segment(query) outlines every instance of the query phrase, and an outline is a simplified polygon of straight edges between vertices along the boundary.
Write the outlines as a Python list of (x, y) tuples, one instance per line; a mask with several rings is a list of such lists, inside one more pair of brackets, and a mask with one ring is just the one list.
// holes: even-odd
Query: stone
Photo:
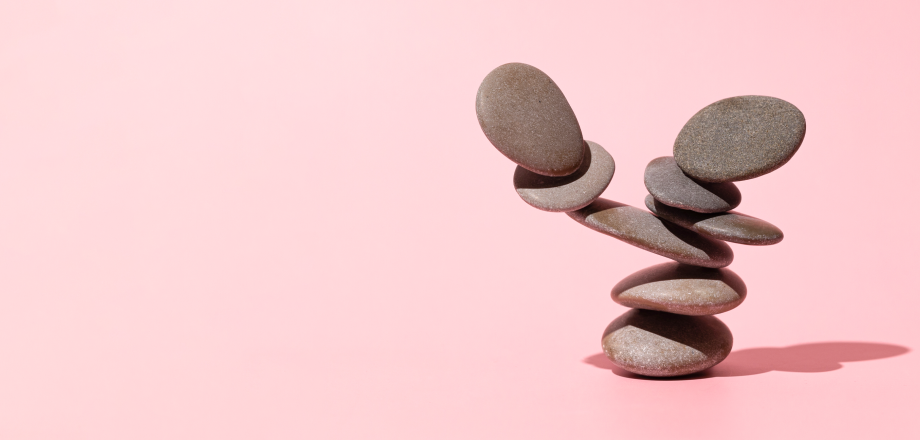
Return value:
[(706, 268), (675, 263), (664, 263), (643, 269), (630, 275), (622, 280), (612, 289), (611, 296), (614, 301), (626, 307), (659, 311), (684, 315), (712, 315), (726, 312), (740, 305), (746, 297), (747, 291), (745, 284), (737, 274), (726, 268), (716, 269)]
[(688, 316), (648, 310), (633, 309), (616, 318), (606, 329), (602, 338), (602, 347), (607, 357), (617, 366), (630, 372), (646, 376), (665, 377), (686, 375), (701, 371), (716, 365), (727, 357), (733, 345), (733, 337), (727, 326), (714, 316)]
[(594, 230), (619, 239), (627, 243), (656, 254), (687, 264), (698, 266), (716, 268), (727, 266), (733, 261), (733, 253), (730, 247), (724, 242), (707, 238), (688, 230), (666, 222), (646, 211), (630, 206), (601, 198), (584, 208), (566, 213), (573, 219)]
[(488, 74), (479, 87), (476, 98), (476, 112), (481, 128), (488, 139), (500, 152), (519, 165), (535, 173), (550, 176), (565, 176), (577, 171), (583, 159), (584, 151), (582, 132), (573, 110), (560, 89), (550, 77), (535, 67), (521, 63), (509, 63), (498, 67)]
[(741, 203), (741, 193), (737, 186), (732, 182), (716, 183), (697, 182), (686, 175), (678, 166), (673, 157), (660, 157), (651, 161), (645, 170), (644, 179), (645, 185), (649, 192), (659, 201), (667, 205), (682, 209), (705, 213), (724, 212), (735, 208)]
[(703, 214), (671, 207), (660, 202), (650, 195), (645, 200), (646, 206), (653, 214), (665, 220), (710, 238), (746, 245), (770, 245), (778, 243), (784, 238), (782, 231), (777, 227), (766, 221), (734, 211), (712, 214)]
[(576, 172), (567, 176), (557, 177), (544, 176), (530, 171), (520, 166), (516, 168), (513, 179), (514, 187), (521, 198), (527, 203), (534, 207), (545, 211), (556, 212), (566, 212), (581, 209), (594, 201), (602, 194), (609, 184), (614, 174), (615, 168), (615, 162), (608, 152), (598, 144), (590, 141), (585, 141), (585, 156), (581, 166)]
[(776, 98), (764, 96), (739, 96), (718, 101), (697, 112), (684, 126), (677, 137), (674, 146), (674, 157), (679, 167), (689, 176), (700, 181), (713, 182), (740, 181), (755, 178), (775, 170), (788, 162), (801, 145), (806, 131), (806, 121), (801, 111), (789, 102)]

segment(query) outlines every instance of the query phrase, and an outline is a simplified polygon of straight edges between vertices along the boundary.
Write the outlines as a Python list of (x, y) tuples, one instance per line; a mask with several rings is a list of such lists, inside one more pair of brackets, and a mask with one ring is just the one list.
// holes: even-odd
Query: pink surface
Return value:
[[(480, 2), (154, 1), (0, 1), (0, 439), (633, 439), (920, 438), (916, 419), (920, 381), (917, 280), (920, 38), (917, 3), (748, 2)], [(510, 184), (514, 167), (482, 136), (473, 109), (478, 82), (493, 68), (510, 60), (535, 64), (557, 81), (577, 114), (586, 137), (606, 147), (618, 164), (606, 198), (642, 206), (644, 165), (669, 153), (682, 124), (700, 108), (721, 98), (745, 94), (774, 95), (796, 104), (808, 119), (808, 135), (794, 159), (775, 173), (739, 184), (745, 198), (739, 209), (782, 227), (787, 239), (771, 247), (735, 246), (734, 270), (748, 283), (749, 297), (739, 308), (719, 316), (734, 331), (735, 352), (707, 375), (689, 380), (643, 380), (614, 369), (600, 354), (600, 332), (625, 309), (611, 302), (608, 292), (623, 276), (666, 260), (584, 228), (564, 215), (540, 212), (521, 202)]]

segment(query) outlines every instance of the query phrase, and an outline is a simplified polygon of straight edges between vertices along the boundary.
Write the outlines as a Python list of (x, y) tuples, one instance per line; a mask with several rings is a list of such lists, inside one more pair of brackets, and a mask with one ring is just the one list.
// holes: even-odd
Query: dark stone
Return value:
[(737, 207), (741, 201), (741, 194), (736, 185), (730, 182), (722, 183), (715, 183), (697, 182), (686, 175), (678, 166), (673, 157), (661, 157), (653, 160), (649, 163), (645, 171), (644, 178), (645, 186), (654, 197), (660, 202), (673, 207), (704, 213), (724, 212)]
[(648, 194), (645, 201), (647, 207), (652, 213), (665, 220), (710, 238), (748, 245), (770, 245), (778, 243), (784, 238), (783, 233), (779, 228), (763, 220), (743, 214), (731, 211), (723, 213), (711, 214), (704, 214), (679, 209), (664, 205)]
[(806, 130), (806, 121), (801, 111), (793, 105), (781, 99), (763, 96), (739, 96), (718, 101), (702, 109), (688, 121), (678, 135), (674, 145), (674, 158), (681, 169), (689, 176), (695, 179), (708, 182), (722, 182), (748, 180), (768, 173), (787, 163), (802, 144)]
[(725, 312), (739, 306), (746, 297), (747, 291), (745, 284), (737, 274), (727, 268), (715, 269), (692, 266), (676, 263), (663, 263), (636, 272), (623, 279), (612, 289), (611, 296), (614, 301), (626, 307), (653, 310), (685, 315), (712, 315)]
[(513, 179), (513, 183), (517, 192), (523, 200), (532, 206), (542, 210), (553, 212), (566, 212), (583, 208), (598, 198), (608, 186), (614, 174), (615, 168), (615, 163), (612, 157), (599, 145), (590, 141), (585, 141), (586, 148), (585, 157), (579, 170), (567, 176), (559, 177), (548, 177), (530, 171), (520, 166), (516, 168)]
[(545, 73), (530, 65), (519, 63), (510, 63), (498, 67), (488, 74), (481, 84), (476, 97), (476, 112), (481, 127), (485, 135), (498, 150), (514, 162), (535, 173), (550, 176), (566, 176), (578, 170), (584, 155), (584, 147), (581, 129), (573, 111), (560, 89)]

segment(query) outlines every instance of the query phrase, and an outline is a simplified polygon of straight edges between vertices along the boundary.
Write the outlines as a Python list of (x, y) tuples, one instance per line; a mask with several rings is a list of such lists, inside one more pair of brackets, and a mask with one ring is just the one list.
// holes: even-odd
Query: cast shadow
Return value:
[(616, 375), (627, 378), (645, 380), (693, 380), (717, 377), (733, 377), (757, 375), (773, 371), (807, 373), (817, 373), (833, 371), (843, 368), (843, 363), (875, 360), (899, 356), (909, 352), (909, 348), (892, 344), (861, 342), (820, 342), (781, 347), (766, 347), (743, 349), (734, 351), (721, 363), (707, 370), (689, 375), (670, 378), (659, 378), (636, 375), (616, 367), (602, 352), (588, 357), (582, 362), (599, 368), (611, 370)]

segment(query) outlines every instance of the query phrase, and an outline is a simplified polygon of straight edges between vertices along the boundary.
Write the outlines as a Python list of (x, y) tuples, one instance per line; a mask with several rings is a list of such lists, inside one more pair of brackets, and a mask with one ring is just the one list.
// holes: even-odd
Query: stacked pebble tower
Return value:
[(787, 101), (765, 96), (741, 96), (721, 100), (702, 109), (687, 122), (675, 140), (673, 157), (661, 157), (650, 161), (643, 177), (649, 193), (644, 202), (649, 211), (599, 198), (614, 176), (615, 164), (610, 154), (598, 144), (584, 139), (575, 114), (557, 85), (541, 70), (518, 62), (497, 67), (484, 78), (476, 97), (477, 116), (484, 134), (499, 151), (518, 164), (513, 177), (514, 188), (525, 202), (543, 211), (564, 212), (584, 226), (675, 261), (642, 269), (619, 282), (610, 294), (615, 302), (633, 308), (610, 323), (602, 336), (603, 351), (616, 365), (628, 371), (647, 376), (676, 376), (694, 373), (716, 365), (727, 357), (734, 342), (730, 330), (714, 315), (736, 308), (748, 294), (744, 282), (727, 267), (733, 260), (733, 252), (725, 241), (748, 245), (768, 245), (780, 242), (784, 235), (774, 224), (732, 210), (741, 203), (741, 193), (733, 182), (755, 178), (779, 168), (791, 158), (803, 141), (806, 126), (802, 112)]

